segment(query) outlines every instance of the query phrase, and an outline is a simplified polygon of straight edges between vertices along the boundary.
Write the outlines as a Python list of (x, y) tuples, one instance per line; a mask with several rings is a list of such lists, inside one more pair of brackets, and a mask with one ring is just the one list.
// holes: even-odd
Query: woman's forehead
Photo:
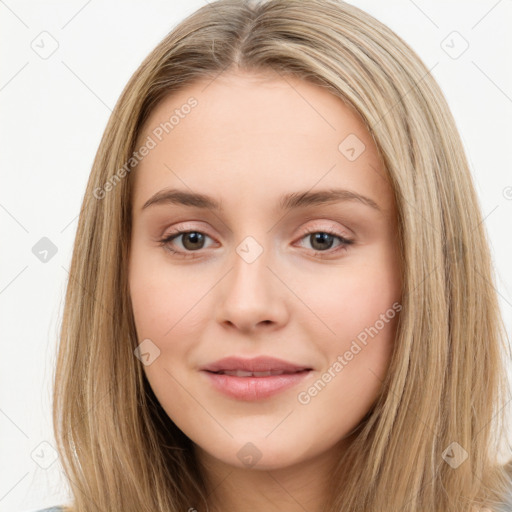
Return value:
[[(365, 195), (376, 196), (385, 209), (390, 209), (392, 198), (391, 190), (373, 139), (360, 118), (340, 98), (313, 84), (294, 78), (266, 78), (263, 87), (261, 78), (251, 76), (227, 75), (213, 82), (206, 80), (198, 81), (167, 97), (153, 111), (138, 138), (137, 147), (151, 141), (152, 148), (140, 162), (135, 172), (137, 202), (145, 201), (156, 189), (181, 184), (179, 178), (191, 187), (233, 189), (241, 193), (245, 182), (251, 195), (263, 191), (267, 196), (275, 189), (282, 193), (311, 188), (317, 183), (320, 188), (345, 187)], [(196, 103), (190, 109), (191, 99)]]

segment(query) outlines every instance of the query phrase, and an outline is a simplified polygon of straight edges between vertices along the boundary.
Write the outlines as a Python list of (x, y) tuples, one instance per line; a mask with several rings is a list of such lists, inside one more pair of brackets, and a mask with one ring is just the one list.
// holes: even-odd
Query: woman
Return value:
[(420, 59), (395, 33), (361, 10), (337, 0), (271, 0), (267, 2), (220, 0), (198, 10), (173, 30), (146, 59), (128, 83), (111, 116), (93, 166), (80, 217), (70, 273), (55, 380), (53, 428), (74, 501), (64, 510), (211, 511), (441, 511), (506, 510), (510, 477), (498, 456), (506, 382), (501, 351), (505, 337), (492, 278), (489, 250), (467, 162), (452, 116), (439, 88)]

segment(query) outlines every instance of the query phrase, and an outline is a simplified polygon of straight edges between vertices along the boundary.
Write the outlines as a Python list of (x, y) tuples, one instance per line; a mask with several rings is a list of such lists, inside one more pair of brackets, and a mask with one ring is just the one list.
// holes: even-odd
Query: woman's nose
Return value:
[(281, 327), (288, 317), (287, 302), (290, 292), (276, 274), (275, 265), (269, 256), (272, 251), (268, 251), (252, 237), (248, 237), (237, 247), (232, 267), (220, 284), (218, 291), (217, 316), (219, 323), (227, 324), (247, 332), (257, 328), (274, 329)]

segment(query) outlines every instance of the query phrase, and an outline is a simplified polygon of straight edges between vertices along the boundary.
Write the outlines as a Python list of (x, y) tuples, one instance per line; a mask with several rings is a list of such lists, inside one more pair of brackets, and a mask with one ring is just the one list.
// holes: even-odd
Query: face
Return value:
[[(400, 306), (400, 275), (396, 215), (392, 191), (370, 135), (359, 117), (337, 97), (317, 86), (298, 79), (230, 72), (215, 79), (197, 82), (165, 99), (151, 114), (136, 144), (150, 148), (130, 176), (133, 181), (133, 223), (129, 267), (130, 292), (139, 344), (149, 353), (143, 368), (154, 393), (168, 415), (205, 456), (232, 466), (275, 469), (325, 456), (338, 457), (333, 449), (356, 427), (375, 402), (388, 367)], [(225, 357), (239, 358), (228, 363), (214, 364)]]

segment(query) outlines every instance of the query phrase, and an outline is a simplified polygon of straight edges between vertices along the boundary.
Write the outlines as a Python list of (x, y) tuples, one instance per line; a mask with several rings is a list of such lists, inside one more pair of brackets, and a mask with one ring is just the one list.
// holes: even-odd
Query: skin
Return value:
[[(336, 96), (317, 86), (295, 78), (230, 71), (213, 80), (201, 80), (166, 98), (153, 111), (140, 134), (138, 148), (161, 122), (165, 121), (193, 95), (199, 103), (133, 170), (133, 224), (129, 269), (130, 291), (138, 339), (150, 339), (161, 352), (144, 370), (152, 388), (169, 417), (191, 439), (210, 486), (209, 507), (211, 511), (320, 511), (326, 494), (327, 478), (348, 443), (348, 436), (374, 404), (387, 371), (396, 332), (397, 313), (367, 343), (308, 404), (300, 403), (297, 395), (312, 386), (348, 350), (357, 336), (400, 300), (401, 284), (397, 232), (397, 214), (392, 191), (372, 139), (360, 118)], [(259, 401), (243, 401), (228, 397), (215, 390), (198, 368), (228, 355), (252, 356), (269, 355), (314, 368), (308, 377), (298, 386)], [(292, 192), (330, 189), (344, 188), (374, 199), (379, 211), (356, 200), (337, 201), (286, 211), (279, 210), (279, 197)], [(223, 212), (176, 204), (158, 204), (141, 209), (151, 196), (168, 187), (206, 194), (221, 202)], [(355, 134), (366, 149), (352, 162), (338, 147), (348, 134)], [(250, 235), (264, 252), (249, 264), (235, 250)], [(204, 241), (182, 234), (166, 245), (188, 255), (174, 255), (158, 242), (177, 228), (204, 234)], [(236, 454), (250, 441), (262, 454), (256, 465), (248, 466)], [(315, 242), (313, 233), (337, 232), (331, 240)], [(343, 249), (338, 235), (355, 241)]]

